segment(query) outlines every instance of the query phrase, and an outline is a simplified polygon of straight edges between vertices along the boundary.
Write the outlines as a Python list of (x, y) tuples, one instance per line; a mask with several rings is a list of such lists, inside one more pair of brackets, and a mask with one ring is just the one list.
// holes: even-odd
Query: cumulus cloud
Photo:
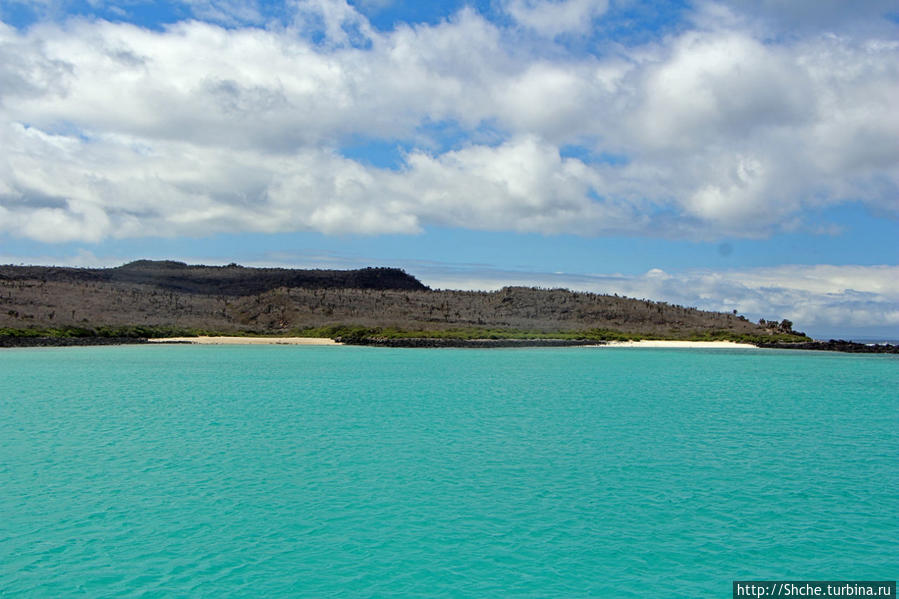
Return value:
[(374, 33), (367, 19), (344, 0), (296, 0), (293, 4), (295, 11), (295, 20), (302, 33), (322, 34), (325, 42), (330, 45), (340, 46), (365, 43), (371, 39)]
[[(882, 32), (837, 31), (825, 34), (770, 37), (761, 25), (747, 26), (739, 3), (710, 5), (695, 27), (637, 47), (610, 49), (600, 56), (577, 54), (548, 40), (528, 46), (519, 33), (522, 26), (547, 36), (580, 31), (607, 9), (606, 3), (583, 0), (511, 0), (503, 5), (519, 26), (504, 27), (467, 8), (438, 24), (398, 25), (388, 33), (378, 30), (346, 0), (298, 0), (290, 5), (290, 22), (266, 28), (184, 21), (158, 31), (127, 24), (85, 19), (35, 25), (22, 31), (0, 24), (0, 231), (44, 241), (231, 231), (315, 230), (330, 233), (415, 233), (429, 225), (593, 235), (625, 233), (674, 237), (762, 236), (801, 225), (805, 213), (852, 200), (886, 214), (899, 215), (899, 118), (893, 98), (899, 97), (899, 42)], [(403, 142), (406, 150), (397, 169), (380, 169), (341, 156), (341, 144), (356, 138)], [(242, 22), (259, 22), (255, 3), (243, 15), (229, 2), (194, 2), (195, 14), (215, 9)], [(448, 122), (470, 140), (447, 144), (429, 132), (429, 126)], [(490, 143), (474, 141), (485, 127), (493, 132)], [(579, 158), (564, 157), (568, 146), (580, 147)]]
[(601, 230), (631, 229), (639, 218), (630, 205), (590, 198), (590, 192), (603, 187), (602, 176), (579, 160), (561, 158), (556, 148), (531, 137), (512, 140), (496, 148), (475, 146), (433, 157), (419, 152), (408, 156), (408, 170), (396, 181), (405, 188), (405, 193), (417, 203), (417, 210), (427, 221), (445, 225), (498, 230), (509, 228), (519, 231), (560, 233), (570, 231), (588, 234)]
[(505, 9), (517, 23), (544, 36), (553, 37), (566, 33), (578, 33), (583, 34), (589, 32), (592, 24), (592, 20), (605, 13), (608, 8), (608, 0), (506, 0)]

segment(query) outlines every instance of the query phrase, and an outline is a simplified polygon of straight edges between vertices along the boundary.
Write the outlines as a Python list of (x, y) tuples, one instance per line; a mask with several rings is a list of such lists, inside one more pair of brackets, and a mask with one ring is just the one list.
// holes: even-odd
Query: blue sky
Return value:
[(366, 0), (119, 2), (48, 0), (0, 0), (0, 261), (11, 263), (111, 265), (138, 258), (306, 267), (401, 266), (433, 287), (493, 289), (508, 284), (558, 286), (652, 298), (712, 309), (736, 309), (752, 318), (787, 318), (816, 336), (899, 337), (899, 83), (899, 19), (891, 2), (783, 1), (494, 0), (475, 2), (410, 2)]

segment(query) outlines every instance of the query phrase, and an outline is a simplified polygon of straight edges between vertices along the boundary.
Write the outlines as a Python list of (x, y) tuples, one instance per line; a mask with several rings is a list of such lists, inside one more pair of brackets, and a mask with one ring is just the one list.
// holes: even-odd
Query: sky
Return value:
[(0, 0), (0, 259), (2, 263), (112, 266), (136, 259), (174, 259), (192, 263), (328, 268), (399, 266), (434, 288), (495, 289), (508, 285), (559, 287), (632, 296), (781, 320), (816, 337), (899, 338), (899, 10), (893, 1), (759, 0), (644, 2), (633, 0), (491, 0), (428, 2), (389, 0), (172, 0), (168, 2), (77, 0)]

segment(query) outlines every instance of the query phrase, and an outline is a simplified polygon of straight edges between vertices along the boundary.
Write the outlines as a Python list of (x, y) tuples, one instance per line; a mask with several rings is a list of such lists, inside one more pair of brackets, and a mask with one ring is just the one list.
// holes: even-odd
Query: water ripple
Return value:
[(50, 351), (6, 350), (0, 368), (0, 595), (15, 597), (303, 596), (560, 597), (727, 596), (732, 580), (742, 578), (895, 579), (899, 397), (899, 363), (892, 357), (763, 352), (553, 350), (429, 351), (358, 348), (248, 347), (107, 347)]

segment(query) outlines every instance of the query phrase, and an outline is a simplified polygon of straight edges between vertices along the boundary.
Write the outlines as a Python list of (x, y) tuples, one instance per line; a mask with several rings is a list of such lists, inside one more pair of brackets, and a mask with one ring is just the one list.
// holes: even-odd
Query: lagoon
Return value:
[(17, 597), (74, 596), (358, 597), (377, 596), (727, 597), (734, 579), (895, 580), (895, 542), (899, 535), (899, 358), (892, 356), (768, 350), (601, 348), (445, 350), (283, 346), (123, 346), (3, 350), (0, 362), (0, 595)]

